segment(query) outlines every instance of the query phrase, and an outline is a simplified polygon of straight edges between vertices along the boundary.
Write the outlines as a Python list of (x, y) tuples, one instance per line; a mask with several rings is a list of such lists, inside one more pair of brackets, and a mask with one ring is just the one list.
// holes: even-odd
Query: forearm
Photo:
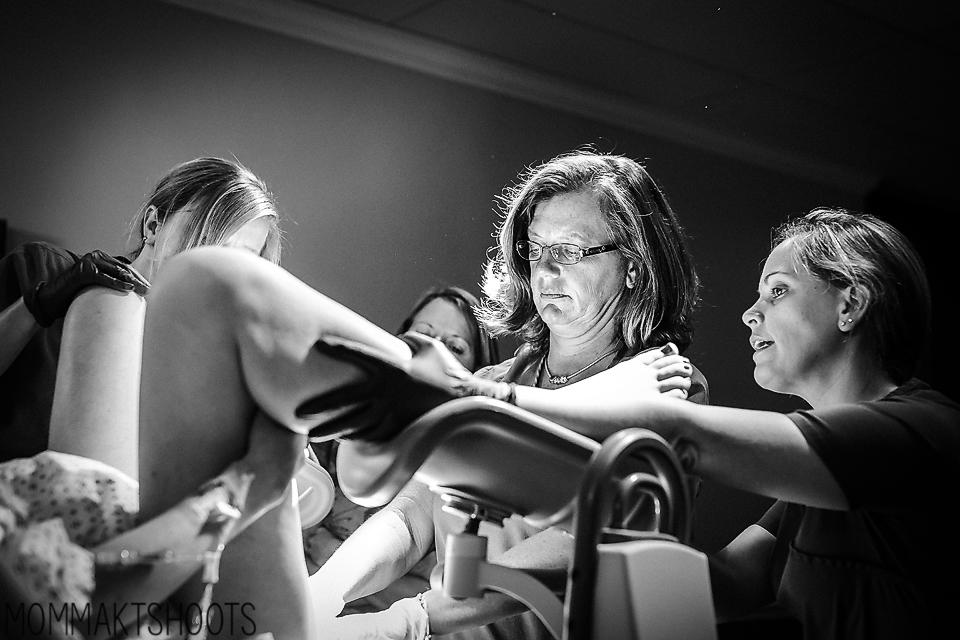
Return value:
[(375, 593), (388, 585), (407, 571), (417, 560), (413, 558), (414, 547), (400, 516), (393, 511), (385, 510), (375, 514), (353, 533), (343, 543), (310, 579), (312, 589), (334, 593), (347, 602)]
[(726, 621), (744, 616), (772, 602), (775, 597), (770, 575), (772, 554), (776, 540), (774, 536), (758, 525), (751, 525), (726, 547), (709, 558), (710, 580), (716, 614), (719, 621)]
[(0, 373), (4, 372), (19, 355), (30, 339), (36, 332), (39, 327), (34, 318), (27, 309), (22, 297), (0, 312), (0, 336), (4, 337), (0, 343)]
[(347, 602), (378, 592), (406, 573), (429, 549), (433, 544), (432, 497), (427, 488), (417, 483), (411, 483), (389, 504), (366, 521), (352, 534), (343, 543), (310, 579), (313, 592), (333, 593)]
[(472, 598), (457, 600), (450, 598), (435, 590), (430, 590), (424, 595), (426, 609), (428, 613), (431, 633), (440, 635), (480, 627), (526, 611), (526, 607), (514, 598), (497, 592), (487, 591), (479, 598)]
[(610, 402), (599, 402), (588, 393), (583, 393), (573, 386), (561, 389), (550, 390), (526, 386), (516, 386), (516, 406), (554, 421), (561, 425), (600, 441), (623, 428), (647, 426), (660, 411), (655, 403), (666, 402), (683, 402), (672, 398), (661, 398), (654, 395), (618, 398)]
[(658, 394), (604, 394), (604, 390), (583, 384), (558, 390), (518, 387), (516, 391), (517, 405), (600, 441), (618, 430), (633, 427), (649, 428), (670, 442), (683, 441), (692, 453), (693, 467), (687, 472), (743, 490), (823, 508), (842, 509), (847, 507), (846, 498), (829, 471), (791, 420), (781, 413), (714, 406), (703, 406)]
[(738, 619), (758, 610), (773, 601), (772, 593), (769, 588), (765, 588), (757, 583), (749, 583), (737, 581), (722, 564), (716, 563), (712, 557), (710, 563), (710, 581), (715, 613), (718, 622), (723, 622)]

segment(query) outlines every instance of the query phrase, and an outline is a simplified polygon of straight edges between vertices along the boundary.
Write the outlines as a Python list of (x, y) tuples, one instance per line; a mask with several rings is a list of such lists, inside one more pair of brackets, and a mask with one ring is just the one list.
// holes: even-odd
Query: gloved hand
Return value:
[(333, 335), (322, 336), (314, 347), (324, 355), (353, 364), (365, 374), (355, 383), (337, 388), (309, 399), (298, 407), (298, 416), (306, 420), (317, 420), (309, 432), (313, 442), (335, 436), (343, 438), (361, 437), (369, 441), (386, 440), (428, 411), (456, 397), (471, 395), (484, 395), (510, 402), (514, 394), (514, 385), (479, 378), (467, 370), (439, 340), (412, 331), (399, 336), (411, 347), (412, 359), (401, 361), (367, 344)]
[(456, 357), (441, 341), (416, 332), (409, 332), (400, 336), (410, 347), (413, 353), (409, 366), (409, 373), (414, 377), (461, 397), (482, 395), (505, 401), (512, 401), (512, 390), (509, 384), (478, 377), (465, 368)]
[(48, 327), (56, 320), (63, 317), (75, 297), (85, 288), (91, 286), (103, 286), (119, 291), (132, 291), (143, 296), (149, 288), (149, 282), (131, 266), (99, 250), (95, 250), (82, 256), (73, 266), (47, 281), (42, 281), (32, 290), (24, 293), (24, 303), (39, 324), (44, 327)]
[(396, 602), (386, 610), (374, 613), (350, 615), (334, 619), (326, 629), (324, 637), (331, 640), (425, 640), (429, 633), (429, 625), (427, 613), (417, 598), (406, 598)]

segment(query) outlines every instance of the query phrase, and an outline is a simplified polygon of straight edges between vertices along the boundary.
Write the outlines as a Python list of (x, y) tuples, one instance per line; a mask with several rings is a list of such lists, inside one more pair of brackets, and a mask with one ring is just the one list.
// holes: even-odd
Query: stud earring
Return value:
[(845, 319), (841, 321), (841, 325), (847, 325), (847, 324), (852, 322), (852, 320), (850, 319)]

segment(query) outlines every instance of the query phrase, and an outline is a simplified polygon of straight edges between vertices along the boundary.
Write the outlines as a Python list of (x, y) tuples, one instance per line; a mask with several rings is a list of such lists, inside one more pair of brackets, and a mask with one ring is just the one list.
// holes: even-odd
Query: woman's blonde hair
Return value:
[(155, 207), (158, 222), (162, 225), (171, 215), (180, 212), (187, 214), (179, 246), (174, 248), (177, 253), (193, 247), (221, 244), (248, 222), (267, 216), (272, 221), (261, 256), (279, 265), (281, 249), (281, 234), (276, 201), (264, 183), (248, 169), (238, 163), (214, 157), (201, 157), (173, 167), (158, 183), (131, 223), (131, 237), (138, 239), (137, 246), (131, 257), (135, 257), (143, 247), (141, 238), (143, 225), (150, 209)]

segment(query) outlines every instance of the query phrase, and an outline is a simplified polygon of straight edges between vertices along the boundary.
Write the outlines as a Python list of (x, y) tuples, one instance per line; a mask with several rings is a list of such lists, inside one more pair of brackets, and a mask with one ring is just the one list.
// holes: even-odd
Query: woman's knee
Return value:
[(210, 303), (201, 308), (205, 312), (216, 312), (222, 305), (236, 290), (243, 275), (246, 256), (239, 250), (220, 247), (202, 247), (183, 252), (168, 259), (152, 285), (149, 295), (152, 306), (163, 308), (172, 307), (187, 307), (201, 300)]
[(119, 325), (138, 323), (142, 325), (145, 302), (141, 296), (131, 292), (121, 292), (104, 287), (94, 286), (84, 290), (74, 298), (64, 319), (64, 328), (78, 333), (78, 337), (102, 331), (112, 331)]

